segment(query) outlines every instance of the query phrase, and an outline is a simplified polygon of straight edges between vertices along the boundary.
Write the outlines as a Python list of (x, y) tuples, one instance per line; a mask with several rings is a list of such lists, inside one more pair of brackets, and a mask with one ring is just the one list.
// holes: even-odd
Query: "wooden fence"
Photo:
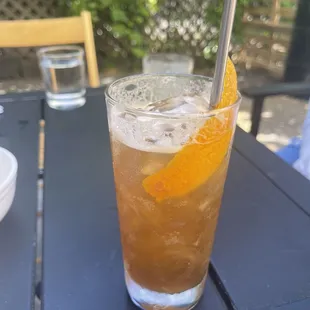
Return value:
[(246, 11), (243, 18), (245, 41), (239, 60), (245, 63), (248, 68), (253, 67), (257, 67), (266, 69), (277, 76), (282, 76), (284, 70), (289, 47), (290, 45), (294, 19), (296, 14), (296, 9), (298, 4), (298, 0), (270, 0), (270, 5), (263, 7), (249, 7)]
[[(31, 77), (39, 75), (39, 69), (38, 69), (36, 56), (34, 48), (28, 47), (30, 48), (0, 48), (0, 66), (2, 70), (0, 72), (0, 80), (7, 79), (13, 79), (19, 77)], [(0, 20), (36, 19), (53, 17), (57, 16), (57, 11), (56, 0), (0, 0)]]

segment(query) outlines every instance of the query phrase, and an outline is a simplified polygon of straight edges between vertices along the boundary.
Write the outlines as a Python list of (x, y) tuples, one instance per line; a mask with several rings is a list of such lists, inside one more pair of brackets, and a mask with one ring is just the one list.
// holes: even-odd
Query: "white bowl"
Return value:
[(14, 198), (16, 186), (16, 181), (18, 166), (17, 161), (15, 157), (12, 153), (5, 149), (0, 147), (0, 221), (2, 220), (9, 210), (12, 204)]

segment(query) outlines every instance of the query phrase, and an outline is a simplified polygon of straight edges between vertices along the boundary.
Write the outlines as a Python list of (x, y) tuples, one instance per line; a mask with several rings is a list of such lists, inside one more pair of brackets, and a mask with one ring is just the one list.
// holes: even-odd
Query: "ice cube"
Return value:
[(118, 115), (118, 117), (127, 121), (134, 121), (136, 120), (136, 116), (134, 114), (127, 112), (120, 112)]
[(207, 112), (209, 108), (209, 103), (204, 97), (195, 95), (192, 96), (188, 95), (186, 96), (180, 96), (176, 97), (168, 98), (164, 100), (152, 103), (145, 107), (147, 111), (172, 114), (179, 114), (196, 113)]
[[(196, 117), (188, 118), (155, 118), (151, 116), (143, 115), (138, 115), (125, 111), (118, 111), (118, 113), (112, 113), (112, 123), (113, 129), (117, 135), (118, 139), (129, 146), (146, 151), (162, 153), (174, 153), (181, 149), (205, 122), (203, 118)], [(203, 97), (186, 95), (167, 99), (162, 101), (149, 104), (144, 110), (148, 111), (157, 112), (169, 116), (172, 114), (181, 115), (193, 114), (207, 112), (209, 107), (208, 103)], [(146, 169), (148, 174), (148, 169)]]
[(161, 169), (165, 166), (165, 163), (161, 162), (154, 161), (150, 161), (150, 162), (145, 163), (142, 168), (141, 171), (142, 174), (147, 176), (151, 175), (155, 173)]

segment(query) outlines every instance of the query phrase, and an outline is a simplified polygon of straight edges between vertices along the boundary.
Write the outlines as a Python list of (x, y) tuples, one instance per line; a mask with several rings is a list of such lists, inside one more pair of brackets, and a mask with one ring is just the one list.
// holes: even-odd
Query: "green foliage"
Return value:
[(146, 50), (148, 45), (148, 39), (145, 34), (144, 28), (151, 16), (151, 11), (156, 10), (157, 0), (58, 0), (63, 13), (67, 15), (79, 15), (82, 10), (87, 10), (91, 12), (94, 24), (103, 30), (103, 40), (99, 40), (106, 42), (105, 47), (101, 42), (100, 47), (100, 52), (109, 57), (118, 56), (120, 52), (126, 53), (126, 57), (136, 57), (140, 58), (144, 56)]
[[(206, 10), (206, 19), (207, 23), (211, 24), (214, 28), (212, 32), (212, 36), (207, 47), (204, 50), (204, 55), (206, 59), (214, 60), (217, 51), (217, 47), (219, 38), (219, 32), (224, 3), (224, 0), (211, 0)], [(245, 8), (252, 4), (254, 0), (238, 0), (237, 5), (234, 25), (232, 37), (232, 44), (239, 44), (243, 42), (242, 33), (242, 20), (244, 13)]]
[(288, 8), (294, 8), (292, 7), (296, 6), (296, 2), (295, 4), (292, 0), (283, 0), (281, 3), (281, 7)]
[[(204, 51), (204, 57), (213, 61), (214, 61), (217, 50), (218, 39), (219, 35), (219, 31), (223, 9), (224, 0), (210, 0), (209, 4), (206, 11), (206, 21), (212, 25), (216, 29), (212, 32), (212, 36), (208, 45)], [(238, 0), (237, 5), (234, 25), (232, 37), (231, 41), (233, 45), (243, 44), (243, 28), (242, 21), (245, 9), (252, 6), (255, 7), (267, 7), (271, 8), (274, 0)], [(281, 0), (281, 7), (292, 8), (297, 4), (291, 0)], [(262, 32), (261, 35), (265, 35)]]
[[(130, 64), (134, 59), (143, 57), (145, 53), (156, 46), (156, 41), (151, 42), (150, 38), (145, 33), (145, 28), (151, 22), (155, 14), (162, 11), (161, 8), (166, 8), (170, 0), (58, 0), (63, 14), (70, 15), (79, 15), (82, 10), (87, 10), (91, 12), (94, 24), (100, 39), (97, 40), (97, 48), (102, 56), (109, 59), (109, 62), (113, 62), (112, 58), (118, 58), (121, 54)], [(224, 0), (203, 0), (208, 4), (206, 10), (206, 23), (209, 29), (207, 36), (208, 43), (204, 51), (205, 58), (214, 61), (217, 50), (219, 31), (223, 8)], [(242, 20), (246, 7), (253, 6), (257, 7), (262, 6), (271, 7), (273, 0), (238, 0), (237, 5), (235, 21), (232, 38), (232, 42), (234, 46), (244, 43), (243, 42)], [(172, 50), (176, 52), (184, 52), (184, 49), (188, 47), (187, 51), (192, 51), (189, 41), (183, 41), (182, 37), (178, 36), (176, 29), (172, 29), (174, 33), (167, 29), (168, 35), (168, 40), (157, 50)], [(187, 19), (179, 15), (179, 12), (170, 7), (171, 11), (169, 17), (172, 21)], [(293, 0), (282, 0), (281, 7), (290, 7), (294, 6)], [(182, 0), (176, 0), (177, 7)], [(196, 1), (201, 5), (202, 1)]]

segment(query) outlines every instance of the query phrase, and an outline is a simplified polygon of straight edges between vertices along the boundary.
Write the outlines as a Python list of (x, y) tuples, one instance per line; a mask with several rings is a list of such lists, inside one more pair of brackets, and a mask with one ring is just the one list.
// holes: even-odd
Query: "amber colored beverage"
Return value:
[[(209, 263), (227, 170), (238, 103), (229, 111), (211, 113), (203, 96), (174, 97), (180, 92), (193, 93), (185, 87), (193, 88), (198, 93), (211, 87), (210, 80), (200, 77), (184, 76), (180, 77), (180, 83), (170, 83), (169, 79), (161, 84), (163, 76), (138, 76), (121, 80), (107, 97), (109, 123), (113, 160), (114, 174), (127, 288), (134, 303), (145, 309), (190, 309), (197, 303), (202, 293)], [(156, 87), (152, 99), (141, 97), (140, 86), (147, 93), (144, 87), (149, 84)], [(129, 109), (123, 106), (128, 98)], [(171, 80), (177, 82), (179, 77), (175, 76)], [(155, 97), (163, 93), (165, 98)], [(189, 83), (189, 79), (194, 79), (194, 83)], [(165, 94), (165, 88), (169, 91), (169, 95)], [(149, 105), (149, 100), (156, 104)], [(171, 92), (175, 87), (176, 93)]]
[(142, 286), (153, 291), (173, 294), (185, 291), (196, 286), (202, 282), (206, 274), (214, 236), (227, 168), (228, 160), (228, 155), (215, 174), (195, 191), (177, 199), (171, 199), (158, 203), (146, 193), (141, 182), (149, 175), (168, 164), (174, 154), (148, 152), (134, 149), (124, 144), (113, 137), (112, 145), (115, 180), (124, 260), (126, 270), (131, 278)]

